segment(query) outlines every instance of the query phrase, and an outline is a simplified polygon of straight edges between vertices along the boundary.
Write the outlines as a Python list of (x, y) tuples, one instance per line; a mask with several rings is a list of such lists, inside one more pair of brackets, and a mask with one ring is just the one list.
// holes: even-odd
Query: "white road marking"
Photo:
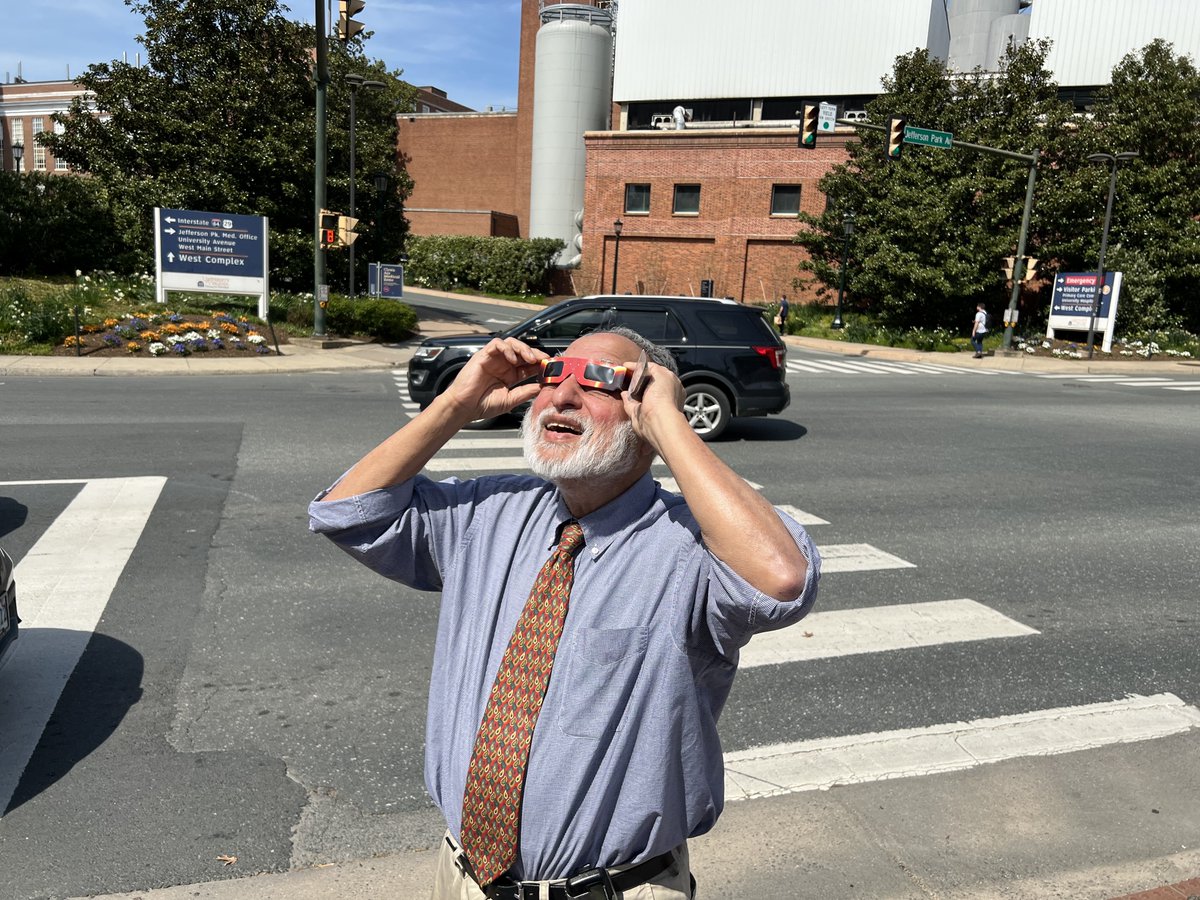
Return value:
[(1200, 391), (1200, 383), (1187, 383), (1179, 385), (1164, 386), (1164, 389), (1191, 392)]
[(839, 572), (870, 571), (904, 568), (912, 568), (916, 565), (868, 544), (834, 544), (819, 546), (822, 574)]
[(459, 472), (480, 471), (514, 470), (523, 471), (528, 469), (523, 456), (497, 456), (495, 457), (455, 457), (435, 458), (426, 463), (425, 470), (432, 472), (448, 472), (455, 473)]
[(1116, 744), (1148, 740), (1200, 729), (1200, 711), (1170, 693), (1147, 697), (1131, 696), (1123, 700), (918, 728), (773, 745), (725, 754), (726, 800), (735, 801), (889, 779), (957, 771), (1016, 758), (1062, 754)]
[[(675, 478), (654, 474), (653, 476), (663, 489), (675, 493), (682, 493)], [(743, 479), (749, 486), (755, 490), (761, 490), (763, 486), (748, 479)], [(660, 463), (655, 466), (663, 466)]]
[(780, 504), (776, 504), (777, 508), (782, 511), (803, 526), (818, 525), (826, 525), (831, 523), (824, 519), (799, 509), (792, 505)]
[(65, 685), (85, 649), (167, 480), (162, 476), (35, 482), (0, 482), (0, 485), (83, 483), (82, 489), (16, 566), (15, 576), (20, 594), (21, 635), (4, 673), (5, 680), (20, 689), (0, 693), (0, 813), (6, 808)]
[(461, 434), (444, 444), (442, 449), (455, 449), (459, 450), (466, 449), (521, 449), (524, 441), (518, 437), (495, 438), (491, 437), (466, 437)]
[(813, 613), (795, 626), (756, 635), (741, 652), (739, 669), (760, 666), (963, 642), (1035, 635), (1039, 632), (973, 600), (950, 600)]
[(1121, 385), (1132, 386), (1154, 385), (1161, 386), (1166, 385), (1171, 383), (1171, 379), (1161, 378), (1147, 378), (1143, 379), (1134, 379), (1122, 380), (1114, 383)]

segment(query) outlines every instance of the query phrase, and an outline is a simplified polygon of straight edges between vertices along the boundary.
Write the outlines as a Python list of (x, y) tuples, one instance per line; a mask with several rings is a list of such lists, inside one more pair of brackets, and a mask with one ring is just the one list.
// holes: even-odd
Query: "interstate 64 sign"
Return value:
[(259, 295), (259, 318), (267, 316), (269, 236), (266, 217), (215, 212), (155, 208), (155, 226), (157, 301), (166, 302), (166, 293), (170, 290)]

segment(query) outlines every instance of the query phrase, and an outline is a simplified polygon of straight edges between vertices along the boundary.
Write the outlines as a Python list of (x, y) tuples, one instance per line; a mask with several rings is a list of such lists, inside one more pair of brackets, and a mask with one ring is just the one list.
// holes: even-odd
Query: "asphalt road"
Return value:
[[(0, 379), (0, 541), (20, 562), (66, 518), (89, 486), (165, 477), (88, 641), (26, 766), (11, 750), (17, 732), (0, 721), (0, 778), (24, 766), (0, 826), (0, 900), (82, 896), (187, 884), (427, 849), (441, 832), (422, 786), (423, 720), (437, 598), (384, 582), (306, 531), (307, 500), (409, 414), (389, 372), (258, 377)], [(940, 726), (1168, 694), (1190, 709), (1200, 705), (1196, 585), (1198, 396), (1160, 388), (964, 372), (794, 374), (792, 407), (783, 416), (735, 423), (714, 449), (771, 499), (825, 521), (810, 527), (821, 547), (867, 546), (906, 565), (833, 571), (822, 581), (820, 614), (968, 599), (1033, 632), (1025, 636), (947, 643), (745, 668), (721, 720), (726, 752)], [(1067, 754), (1032, 754), (958, 772), (925, 774), (731, 803), (715, 832), (695, 843), (704, 896), (1056, 896), (1101, 897), (1170, 880), (1200, 846), (1200, 729)], [(7, 708), (20, 703), (12, 665), (0, 673)]]

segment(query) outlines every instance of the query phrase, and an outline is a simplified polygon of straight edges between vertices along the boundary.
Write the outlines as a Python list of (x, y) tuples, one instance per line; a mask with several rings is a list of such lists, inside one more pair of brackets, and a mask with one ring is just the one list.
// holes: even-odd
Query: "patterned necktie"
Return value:
[(488, 885), (511, 866), (516, 856), (522, 792), (533, 733), (550, 678), (554, 657), (563, 630), (573, 578), (574, 556), (583, 545), (583, 530), (572, 520), (564, 526), (559, 544), (539, 573), (499, 667), (472, 754), (464, 794), (461, 835), (461, 843), (481, 885)]

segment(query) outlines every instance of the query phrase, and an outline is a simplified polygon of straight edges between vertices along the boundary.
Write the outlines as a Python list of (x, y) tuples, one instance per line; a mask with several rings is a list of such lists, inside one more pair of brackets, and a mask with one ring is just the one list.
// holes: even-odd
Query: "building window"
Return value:
[(674, 215), (698, 215), (700, 211), (700, 184), (681, 184), (675, 186), (673, 211)]
[(775, 216), (783, 216), (794, 217), (799, 214), (800, 208), (801, 187), (797, 185), (788, 185), (776, 184), (772, 186), (771, 208), (770, 215)]
[[(24, 124), (23, 120), (19, 118), (11, 119), (10, 126), (10, 155), (12, 155), (11, 148), (20, 142), (24, 147)], [(27, 170), (29, 165), (27, 151), (27, 147), (23, 150), (22, 160), (17, 163), (13, 155), (14, 171), (21, 171), (23, 168)]]
[(650, 184), (625, 184), (625, 200), (624, 213), (629, 214), (648, 214), (650, 210)]

